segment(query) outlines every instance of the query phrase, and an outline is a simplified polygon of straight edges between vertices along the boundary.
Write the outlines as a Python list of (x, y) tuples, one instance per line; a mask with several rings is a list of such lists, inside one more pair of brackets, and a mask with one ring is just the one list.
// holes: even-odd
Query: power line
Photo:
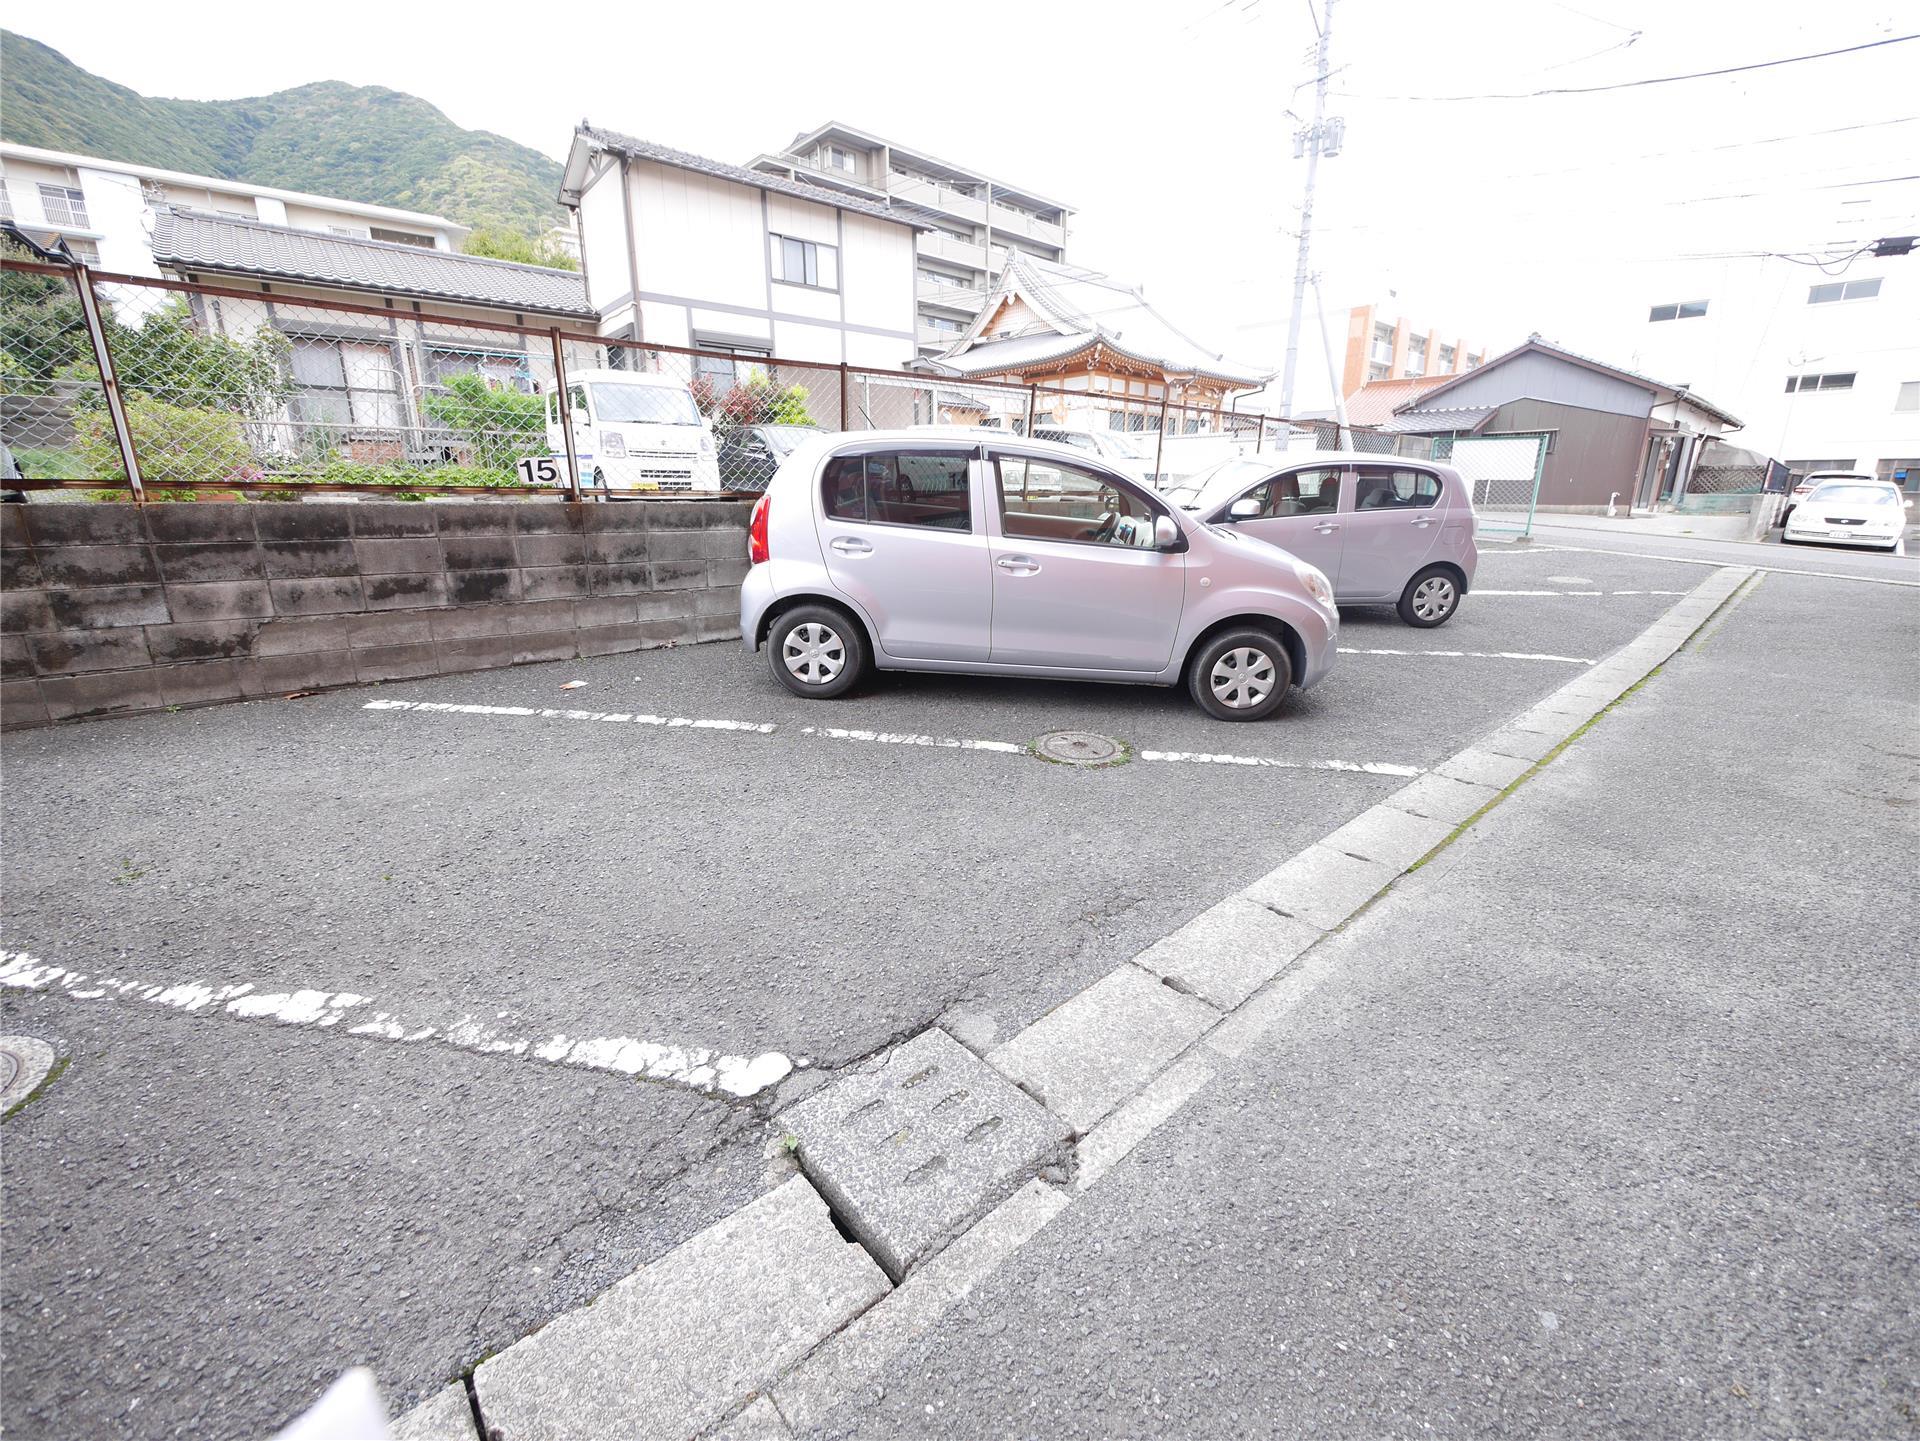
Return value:
[(1741, 65), (1584, 87), (1556, 87), (1524, 92), (1498, 92), (1466, 95), (1370, 96), (1341, 92), (1347, 98), (1424, 103), (1445, 103), (1496, 100), (1513, 100), (1599, 93), (1647, 87), (1755, 71), (1856, 53), (1919, 39), (1920, 32), (1826, 51)]

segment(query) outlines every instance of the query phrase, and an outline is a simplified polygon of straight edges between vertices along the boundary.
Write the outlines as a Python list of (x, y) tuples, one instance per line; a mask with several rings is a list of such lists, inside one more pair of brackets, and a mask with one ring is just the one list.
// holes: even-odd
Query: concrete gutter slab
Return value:
[(887, 1278), (863, 1249), (840, 1236), (822, 1199), (803, 1178), (795, 1178), (700, 1233), (581, 1308), (565, 1315), (478, 1367), (473, 1380), (490, 1441), (600, 1441), (613, 1436), (644, 1435), (654, 1441), (697, 1437), (889, 1290)]
[(1336, 927), (1393, 879), (1399, 868), (1356, 858), (1319, 843), (1308, 847), (1247, 888), (1242, 894), (1251, 900), (1326, 930)]
[(1241, 896), (1232, 896), (1205, 911), (1134, 958), (1134, 963), (1221, 1009), (1231, 1010), (1264, 984), (1324, 934), (1320, 928), (1281, 915)]
[[(1463, 823), (1498, 796), (1501, 790), (1490, 786), (1468, 783), (1435, 772), (1417, 779), (1388, 798), (1385, 805), (1452, 826)], [(1552, 748), (1548, 744), (1541, 753)]]
[(1532, 768), (1533, 763), (1527, 760), (1481, 750), (1476, 747), (1460, 752), (1437, 767), (1437, 773), (1449, 778), (1502, 791)]
[(1175, 991), (1148, 971), (1130, 963), (1115, 969), (989, 1053), (988, 1061), (1083, 1134), (1220, 1019), (1219, 1012), (1199, 999)]
[(1320, 844), (1343, 853), (1390, 867), (1396, 871), (1404, 871), (1447, 839), (1454, 829), (1453, 823), (1417, 815), (1389, 805), (1376, 805), (1322, 839)]
[(895, 1281), (1044, 1168), (1066, 1161), (1068, 1126), (944, 1032), (933, 1028), (890, 1050), (878, 1061), (853, 1070), (784, 1113), (783, 1126), (799, 1142), (798, 1157), (810, 1181)]
[(448, 1386), (392, 1422), (389, 1429), (392, 1441), (479, 1441), (467, 1392), (463, 1383)]
[(707, 1437), (705, 1441), (792, 1441), (792, 1433), (774, 1403), (765, 1396), (755, 1398), (746, 1408)]
[(1562, 738), (1543, 735), (1537, 732), (1522, 730), (1510, 726), (1494, 732), (1475, 743), (1477, 748), (1532, 761), (1540, 761), (1561, 743)]

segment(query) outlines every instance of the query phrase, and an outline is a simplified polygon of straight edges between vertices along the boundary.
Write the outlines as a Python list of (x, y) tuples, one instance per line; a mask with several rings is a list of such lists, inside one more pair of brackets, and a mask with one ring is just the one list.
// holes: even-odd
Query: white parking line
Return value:
[(798, 733), (835, 739), (874, 743), (1021, 754), (1026, 754), (1030, 748), (1024, 744), (1000, 741), (944, 737), (907, 733), (891, 733), (848, 728), (803, 726)]
[(702, 1048), (642, 1041), (626, 1037), (581, 1037), (505, 1024), (511, 1013), (497, 1010), (489, 1021), (464, 1012), (457, 1021), (436, 1026), (372, 1008), (368, 996), (306, 988), (283, 992), (257, 992), (251, 982), (216, 986), (196, 981), (172, 984), (94, 976), (46, 962), (24, 952), (0, 950), (0, 987), (62, 992), (72, 1000), (90, 1000), (108, 996), (136, 1000), (189, 1012), (221, 1012), (241, 1019), (259, 1019), (402, 1043), (432, 1041), (473, 1052), (535, 1058), (548, 1062), (642, 1077), (709, 1093), (748, 1097), (784, 1079), (797, 1064), (779, 1052), (737, 1057)]
[(1681, 596), (1688, 593), (1682, 590), (1660, 590), (1624, 589), (1611, 591), (1559, 589), (1474, 589), (1468, 593), (1474, 598), (1489, 597), (1554, 597), (1558, 596), (1577, 597), (1625, 596)]
[(1389, 763), (1369, 762), (1363, 763), (1335, 760), (1298, 760), (1270, 757), (1175, 751), (1141, 750), (1136, 754), (1141, 761), (1193, 763), (1273, 768), (1289, 768), (1371, 774), (1405, 777), (1416, 777), (1425, 773), (1421, 768)]
[[(1638, 552), (1607, 547), (1562, 545), (1537, 545), (1528, 547), (1524, 553), (1535, 554), (1550, 550), (1572, 553), (1606, 555), (1655, 560), (1717, 568), (1736, 564), (1760, 572), (1844, 580), (1920, 589), (1920, 580), (1906, 580), (1880, 576), (1849, 573), (1816, 571), (1786, 566), (1773, 566), (1746, 560), (1720, 560), (1647, 552)], [(1697, 543), (1750, 545), (1755, 543), (1690, 539)]]
[(550, 719), (637, 724), (650, 726), (772, 734), (776, 731), (776, 724), (720, 719), (673, 717), (641, 713), (607, 713), (581, 710), (388, 700), (366, 702), (362, 709)]
[(1589, 665), (1596, 663), (1592, 658), (1575, 657), (1544, 653), (1474, 652), (1447, 650), (1412, 650), (1381, 648), (1361, 648), (1338, 647), (1340, 654), (1404, 656), (1426, 656), (1460, 658), (1484, 658)]

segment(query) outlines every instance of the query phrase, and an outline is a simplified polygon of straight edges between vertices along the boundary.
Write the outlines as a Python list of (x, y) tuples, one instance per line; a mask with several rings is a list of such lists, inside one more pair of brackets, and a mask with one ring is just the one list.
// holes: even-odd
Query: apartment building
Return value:
[(1346, 343), (1342, 373), (1342, 393), (1349, 397), (1369, 382), (1459, 375), (1485, 362), (1486, 347), (1429, 322), (1405, 315), (1391, 299), (1354, 307), (1347, 312)]
[(150, 246), (158, 212), (169, 209), (192, 210), (232, 221), (259, 223), (291, 230), (454, 253), (470, 230), (446, 217), (18, 144), (0, 143), (0, 218), (43, 241), (60, 240), (81, 262), (113, 272), (149, 276), (160, 273)]
[(1660, 288), (1617, 324), (1617, 341), (1637, 365), (1685, 379), (1688, 384), (1723, 397), (1747, 420), (1742, 445), (1780, 460), (1799, 474), (1822, 469), (1857, 470), (1896, 480), (1909, 490), (1920, 490), (1920, 253), (1874, 254), (1870, 250), (1825, 269), (1775, 256), (1716, 260), (1661, 272)]
[(836, 191), (900, 212), (921, 224), (915, 258), (916, 341), (921, 355), (935, 355), (954, 345), (983, 308), (1011, 255), (1063, 263), (1071, 208), (1037, 192), (840, 123), (833, 122), (795, 136), (784, 150), (754, 157), (749, 168)]

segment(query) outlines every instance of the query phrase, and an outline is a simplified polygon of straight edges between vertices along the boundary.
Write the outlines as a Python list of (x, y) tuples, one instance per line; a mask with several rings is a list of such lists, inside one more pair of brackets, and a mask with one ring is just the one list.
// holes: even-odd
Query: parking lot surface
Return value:
[[(278, 1424), (344, 1363), (367, 1360), (405, 1402), (658, 1253), (755, 1188), (764, 1118), (838, 1066), (938, 1022), (975, 1047), (996, 1042), (1634, 637), (1700, 577), (1696, 568), (1637, 558), (1488, 546), (1474, 593), (1446, 628), (1412, 631), (1386, 611), (1346, 614), (1335, 675), (1260, 726), (1210, 722), (1177, 690), (887, 675), (841, 704), (794, 699), (736, 644), (689, 647), (18, 734), (8, 738), (4, 945), (90, 979), (4, 999), (7, 1030), (58, 1037), (74, 1059), (55, 1087), (8, 1123), (11, 1253), (59, 1238), (6, 1331), (19, 1435), (49, 1435), (52, 1412), (106, 1435), (249, 1434)], [(434, 1244), (395, 1245), (399, 1285), (351, 1266), (366, 1217), (470, 1216)], [(1136, 759), (1098, 771), (1050, 765), (1012, 748), (1065, 728), (1118, 737)], [(88, 1356), (127, 1353), (178, 1357), (139, 1408), (87, 1376)], [(258, 1019), (171, 1008), (186, 987), (251, 988)], [(658, 1083), (542, 1062), (641, 1047)], [(201, 1115), (211, 1094), (219, 1122), (169, 1126), (167, 1116)], [(166, 1179), (166, 1208), (138, 1190)]]

